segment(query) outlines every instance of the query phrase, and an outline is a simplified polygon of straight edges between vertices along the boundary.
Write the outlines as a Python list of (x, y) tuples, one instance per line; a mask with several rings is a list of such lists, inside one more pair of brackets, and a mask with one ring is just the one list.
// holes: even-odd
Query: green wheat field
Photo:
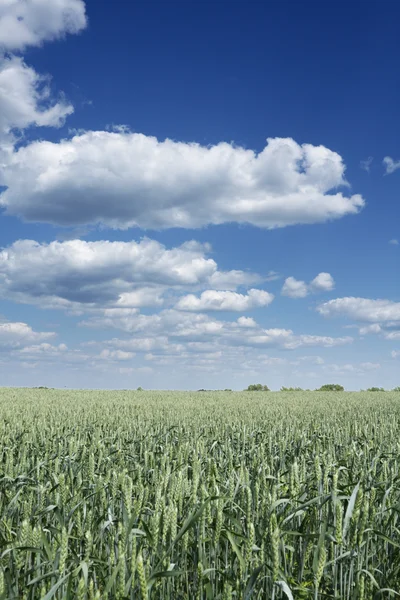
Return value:
[(0, 394), (0, 600), (166, 599), (171, 600), (323, 599), (364, 600), (400, 597), (400, 393), (234, 392), (71, 391), (27, 389), (1, 389)]

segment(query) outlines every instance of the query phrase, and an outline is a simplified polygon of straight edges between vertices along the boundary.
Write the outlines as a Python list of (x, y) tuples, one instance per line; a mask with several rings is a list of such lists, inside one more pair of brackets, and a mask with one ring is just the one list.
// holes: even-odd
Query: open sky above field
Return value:
[(115, 388), (242, 388), (259, 381), (275, 389), (283, 385), (314, 388), (326, 382), (340, 382), (348, 389), (400, 386), (400, 145), (399, 4), (397, 0), (305, 1), (256, 1), (0, 0), (0, 385)]

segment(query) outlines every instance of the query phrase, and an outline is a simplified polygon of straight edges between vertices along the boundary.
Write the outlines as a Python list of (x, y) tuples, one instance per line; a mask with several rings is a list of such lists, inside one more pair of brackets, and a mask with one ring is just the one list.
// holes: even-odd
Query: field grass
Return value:
[(337, 598), (351, 600), (398, 597), (400, 593), (400, 492), (399, 473), (400, 439), (400, 393), (228, 393), (117, 392), (0, 389), (0, 600), (107, 599), (219, 600)]

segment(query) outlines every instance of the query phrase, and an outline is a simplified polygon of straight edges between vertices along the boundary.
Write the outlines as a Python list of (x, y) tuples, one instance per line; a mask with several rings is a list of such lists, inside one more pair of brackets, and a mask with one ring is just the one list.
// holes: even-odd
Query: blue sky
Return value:
[(44, 385), (60, 387), (149, 388), (243, 388), (253, 382), (267, 383), (272, 389), (293, 385), (312, 389), (326, 382), (341, 382), (348, 389), (400, 385), (399, 184), (400, 173), (398, 60), (400, 43), (396, 25), (400, 16), (398, 2), (183, 2), (137, 2), (94, 0), (12, 0), (0, 7), (0, 314), (0, 371), (2, 385)]

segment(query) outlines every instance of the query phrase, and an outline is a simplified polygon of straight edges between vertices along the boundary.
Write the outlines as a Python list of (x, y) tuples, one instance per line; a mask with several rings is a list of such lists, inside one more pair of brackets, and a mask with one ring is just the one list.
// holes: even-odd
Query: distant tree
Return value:
[(137, 389), (137, 391), (144, 391), (142, 387), (139, 386)]
[(224, 389), (225, 392), (232, 392), (233, 390), (229, 388)]
[(303, 389), (299, 387), (286, 387), (282, 386), (280, 391), (285, 392), (298, 392), (303, 391)]
[(400, 386), (398, 386), (396, 387), (391, 391), (396, 392), (400, 392)]
[(368, 392), (384, 392), (385, 390), (384, 388), (380, 387), (372, 387), (367, 389)]
[(252, 384), (248, 386), (248, 388), (244, 391), (270, 391), (267, 385), (257, 384)]
[(315, 391), (335, 391), (340, 392), (344, 391), (344, 387), (342, 385), (338, 384), (325, 384)]

